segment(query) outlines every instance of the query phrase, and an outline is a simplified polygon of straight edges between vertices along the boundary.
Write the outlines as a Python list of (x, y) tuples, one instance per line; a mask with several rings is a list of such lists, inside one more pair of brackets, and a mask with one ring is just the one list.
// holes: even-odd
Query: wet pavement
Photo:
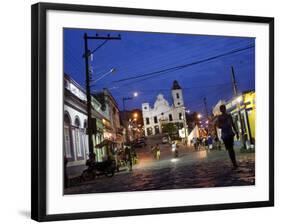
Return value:
[(239, 167), (238, 169), (233, 170), (226, 150), (214, 150), (209, 152), (204, 149), (198, 151), (194, 151), (190, 148), (181, 146), (179, 150), (179, 158), (173, 158), (169, 144), (160, 145), (161, 151), (160, 160), (154, 160), (148, 146), (142, 149), (138, 149), (139, 163), (133, 167), (133, 172), (125, 171), (117, 173), (112, 177), (101, 176), (92, 181), (79, 183), (66, 189), (64, 193), (67, 194), (94, 193), (134, 191), (170, 189), (190, 188), (217, 187), (255, 185), (255, 153), (241, 153), (236, 149), (236, 155)]

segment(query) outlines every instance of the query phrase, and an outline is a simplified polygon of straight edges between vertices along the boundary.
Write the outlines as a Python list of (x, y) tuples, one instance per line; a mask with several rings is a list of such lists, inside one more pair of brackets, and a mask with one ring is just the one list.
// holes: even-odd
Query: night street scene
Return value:
[(64, 70), (64, 146), (63, 150), (64, 182), (64, 195), (74, 194), (162, 190), (239, 186), (255, 185), (255, 38), (185, 34), (81, 29), (63, 28)]

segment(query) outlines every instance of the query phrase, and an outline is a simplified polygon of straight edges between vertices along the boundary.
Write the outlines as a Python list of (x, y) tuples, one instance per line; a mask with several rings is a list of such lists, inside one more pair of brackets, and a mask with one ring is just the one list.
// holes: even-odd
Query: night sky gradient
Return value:
[[(186, 108), (190, 110), (204, 113), (203, 97), (207, 97), (208, 110), (211, 112), (212, 107), (221, 99), (228, 100), (233, 96), (233, 90), (231, 82), (231, 66), (234, 66), (239, 92), (255, 89), (255, 38), (196, 35), (135, 32), (94, 30), (68, 29), (64, 29), (64, 72), (71, 77), (82, 86), (85, 87), (85, 64), (83, 56), (84, 52), (84, 41), (83, 36), (86, 31), (88, 35), (107, 35), (116, 36), (121, 33), (121, 40), (117, 40), (109, 41), (94, 53), (93, 61), (89, 61), (93, 68), (93, 80), (97, 79), (112, 68), (116, 68), (116, 72), (108, 75), (97, 82), (92, 88), (92, 93), (108, 88), (116, 99), (120, 109), (122, 109), (122, 97), (127, 97), (132, 96), (133, 92), (139, 92), (138, 97), (126, 102), (127, 109), (141, 108), (142, 102), (149, 102), (152, 107), (158, 93), (162, 93), (171, 105), (172, 100), (171, 91), (172, 81), (177, 79), (183, 90), (184, 99)], [(125, 81), (118, 81), (123, 79), (199, 61), (239, 49), (250, 47), (250, 48), (215, 59), (185, 67), (185, 68), (129, 80)], [(104, 42), (102, 40), (88, 40), (89, 49), (93, 50)]]

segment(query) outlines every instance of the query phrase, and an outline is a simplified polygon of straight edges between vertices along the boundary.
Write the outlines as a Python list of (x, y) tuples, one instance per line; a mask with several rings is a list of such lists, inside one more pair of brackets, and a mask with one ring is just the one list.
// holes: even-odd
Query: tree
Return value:
[(178, 139), (179, 137), (179, 130), (183, 128), (183, 124), (178, 122), (174, 123), (166, 123), (162, 125), (162, 132), (167, 134), (173, 139)]

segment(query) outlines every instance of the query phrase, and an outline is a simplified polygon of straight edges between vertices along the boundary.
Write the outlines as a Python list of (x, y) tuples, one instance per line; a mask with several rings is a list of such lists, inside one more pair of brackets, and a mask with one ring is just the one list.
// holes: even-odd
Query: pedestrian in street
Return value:
[(221, 143), (217, 135), (216, 135), (214, 139), (214, 143), (215, 149), (221, 150)]
[(174, 158), (178, 157), (178, 151), (177, 147), (178, 147), (176, 142), (174, 140), (172, 143), (172, 147), (171, 145), (172, 149), (173, 156)]
[(234, 150), (234, 135), (236, 134), (238, 140), (239, 136), (233, 121), (231, 115), (227, 114), (226, 110), (226, 106), (224, 104), (220, 106), (221, 115), (218, 116), (216, 121), (215, 124), (217, 127), (221, 129), (221, 136), (224, 143), (225, 147), (228, 152), (230, 158), (233, 165), (234, 170), (235, 169), (238, 167)]
[(211, 135), (209, 135), (207, 139), (208, 149), (210, 152), (212, 150), (213, 146), (213, 140)]
[(131, 150), (127, 145), (125, 148), (125, 153), (126, 157), (127, 167), (129, 171), (132, 171), (132, 155)]
[(194, 149), (196, 152), (198, 148), (197, 147), (197, 138), (193, 137), (192, 141), (193, 147), (194, 145)]
[(155, 146), (152, 145), (151, 148), (151, 152), (154, 159), (156, 159)]
[(156, 144), (156, 149), (155, 147), (156, 155), (156, 159), (159, 160), (160, 158), (160, 149), (159, 144)]

